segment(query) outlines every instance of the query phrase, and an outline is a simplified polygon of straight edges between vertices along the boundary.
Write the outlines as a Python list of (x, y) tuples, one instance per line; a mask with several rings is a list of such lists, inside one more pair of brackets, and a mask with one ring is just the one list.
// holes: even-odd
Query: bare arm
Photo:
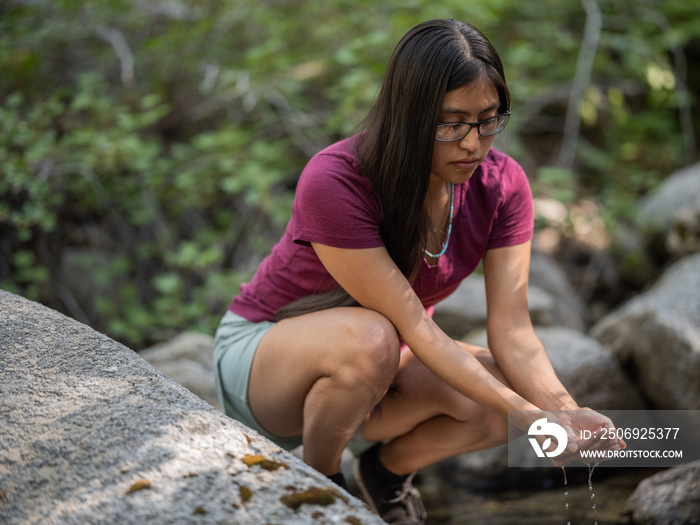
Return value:
[[(490, 374), (477, 360), (443, 332), (427, 313), (407, 280), (393, 262), (385, 248), (359, 249), (341, 249), (318, 244), (312, 245), (325, 267), (339, 284), (364, 307), (377, 311), (389, 319), (416, 356), (440, 377), (466, 396), (506, 417), (509, 410), (524, 410), (537, 411), (537, 407), (504, 385)], [(536, 417), (536, 412), (532, 412), (516, 423), (525, 431)]]
[(532, 326), (527, 305), (527, 295), (530, 254), (530, 242), (515, 246), (489, 250), (484, 258), (484, 274), (486, 285), (487, 307), (487, 330), (489, 347), (497, 363), (508, 379), (515, 390), (523, 397), (541, 409), (546, 410), (574, 410), (579, 408), (557, 377), (542, 344), (536, 335)]
[(613, 422), (608, 418), (589, 409), (581, 409), (558, 379), (544, 348), (532, 327), (527, 304), (527, 293), (530, 256), (530, 242), (516, 246), (489, 250), (484, 258), (484, 272), (487, 300), (487, 330), (489, 347), (497, 363), (515, 390), (523, 397), (543, 411), (559, 411), (560, 423), (567, 429), (571, 443), (564, 454), (553, 459), (555, 465), (563, 465), (570, 461), (584, 461), (577, 455), (581, 448), (607, 448), (618, 450), (626, 446), (623, 440), (585, 441), (581, 439), (581, 429), (615, 428)]

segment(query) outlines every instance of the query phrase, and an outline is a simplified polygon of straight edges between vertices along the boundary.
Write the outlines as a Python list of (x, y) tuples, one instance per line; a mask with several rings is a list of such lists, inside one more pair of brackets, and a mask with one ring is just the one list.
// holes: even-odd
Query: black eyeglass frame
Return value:
[[(510, 110), (506, 110), (506, 112), (475, 122), (450, 122), (438, 124), (436, 130), (436, 136), (435, 140), (439, 142), (455, 142), (464, 139), (475, 126), (479, 135), (483, 137), (487, 137), (495, 135), (503, 131), (507, 125), (511, 114)], [(437, 139), (437, 128), (444, 126), (456, 125), (454, 124), (465, 124), (469, 126), (466, 132), (461, 137), (453, 139)], [(481, 125), (496, 119), (501, 119), (505, 117), (505, 122), (495, 132), (486, 134), (481, 132)]]

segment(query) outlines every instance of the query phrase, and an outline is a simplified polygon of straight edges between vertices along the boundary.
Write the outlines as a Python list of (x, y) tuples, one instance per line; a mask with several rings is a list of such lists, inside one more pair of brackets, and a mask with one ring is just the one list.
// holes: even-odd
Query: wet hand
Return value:
[(567, 411), (559, 414), (559, 424), (566, 430), (569, 441), (566, 451), (555, 459), (555, 465), (560, 466), (577, 461), (587, 464), (591, 462), (581, 457), (581, 450), (621, 450), (627, 447), (623, 439), (599, 439), (600, 435), (615, 436), (614, 423), (607, 417), (589, 408), (582, 408), (575, 411)]

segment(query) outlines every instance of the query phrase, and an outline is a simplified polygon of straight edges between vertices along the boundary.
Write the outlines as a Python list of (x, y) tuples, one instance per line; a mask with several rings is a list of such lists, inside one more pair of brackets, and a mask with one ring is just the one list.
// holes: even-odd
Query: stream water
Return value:
[(429, 475), (418, 482), (428, 512), (427, 525), (621, 525), (631, 523), (625, 512), (626, 502), (640, 481), (653, 473), (647, 469), (597, 469), (593, 474), (594, 468), (577, 467), (554, 472), (550, 480), (537, 479), (528, 484), (527, 480), (518, 484), (518, 488), (498, 489), (461, 488), (454, 486), (448, 486), (437, 477)]

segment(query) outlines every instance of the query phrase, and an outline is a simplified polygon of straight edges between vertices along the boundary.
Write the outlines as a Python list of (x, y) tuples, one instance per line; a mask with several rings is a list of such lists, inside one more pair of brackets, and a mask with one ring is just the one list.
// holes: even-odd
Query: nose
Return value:
[(476, 127), (472, 127), (465, 136), (459, 142), (459, 148), (469, 151), (475, 151), (479, 149), (480, 143), (480, 136)]

